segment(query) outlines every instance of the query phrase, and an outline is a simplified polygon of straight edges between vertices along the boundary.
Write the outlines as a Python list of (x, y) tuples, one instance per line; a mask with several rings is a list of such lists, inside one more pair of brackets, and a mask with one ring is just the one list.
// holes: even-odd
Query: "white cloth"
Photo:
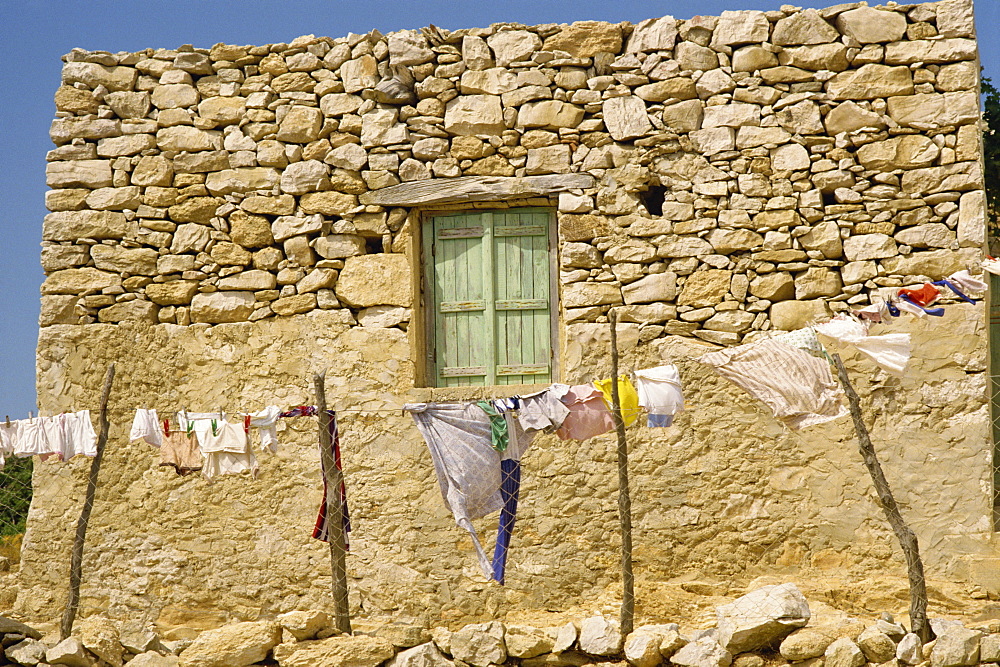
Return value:
[(987, 283), (971, 275), (968, 270), (963, 270), (952, 274), (947, 279), (954, 283), (958, 288), (964, 292), (984, 292), (988, 287)]
[(4, 467), (6, 457), (14, 454), (15, 445), (18, 435), (20, 422), (16, 420), (12, 422), (6, 421), (0, 423), (0, 471)]
[(256, 459), (249, 445), (249, 440), (242, 426), (222, 420), (216, 420), (216, 429), (212, 430), (212, 420), (202, 419), (195, 422), (195, 430), (205, 461), (201, 472), (208, 481), (219, 475), (235, 474), (250, 470), (252, 477), (257, 477), (258, 467)]
[(925, 310), (913, 303), (905, 299), (900, 298), (894, 305), (902, 312), (907, 312), (919, 318), (926, 318), (928, 315)]
[(887, 334), (870, 337), (864, 324), (846, 316), (838, 316), (825, 323), (814, 325), (817, 333), (854, 347), (886, 372), (896, 376), (902, 376), (912, 353), (910, 334)]
[(518, 422), (521, 428), (528, 432), (541, 431), (548, 433), (557, 430), (570, 412), (569, 408), (560, 400), (569, 391), (569, 385), (554, 383), (548, 388), (539, 392), (521, 396), (521, 406), (518, 412)]
[(262, 448), (267, 449), (273, 453), (276, 453), (278, 448), (278, 442), (276, 425), (281, 411), (280, 407), (272, 405), (260, 411), (250, 415), (251, 419), (250, 425), (257, 428), (260, 436)]
[(831, 375), (829, 363), (784, 343), (768, 339), (758, 342), (725, 349), (703, 355), (697, 360), (715, 367), (718, 373), (771, 407), (775, 417), (794, 430), (826, 422), (846, 415), (847, 411), (843, 404), (843, 390)]
[(981, 265), (984, 270), (988, 272), (996, 275), (1000, 275), (1000, 260), (992, 257), (987, 257), (986, 259), (982, 260)]
[(14, 448), (14, 455), (22, 458), (51, 453), (41, 418), (20, 420), (21, 424), (18, 433)]
[(635, 371), (635, 385), (639, 400), (639, 406), (645, 409), (648, 413), (656, 415), (668, 415), (672, 416), (684, 409), (681, 380), (676, 366), (668, 364), (648, 369)]
[(471, 520), (483, 517), (502, 508), (500, 454), (492, 446), (490, 420), (485, 411), (473, 403), (420, 403), (403, 405), (403, 409), (410, 412), (429, 449), (445, 505), (452, 512), (458, 526), (468, 531), (471, 536), (481, 569), (486, 577), (492, 577), (492, 566), (479, 540)]
[(157, 413), (155, 409), (143, 409), (137, 409), (130, 431), (129, 441), (134, 442), (138, 440), (143, 440), (149, 444), (158, 447), (162, 444), (162, 427), (159, 421)]
[(71, 458), (77, 455), (82, 455), (88, 457), (95, 457), (97, 453), (97, 435), (93, 427), (89, 410), (83, 410), (68, 415), (67, 428), (68, 439), (70, 446), (66, 458)]

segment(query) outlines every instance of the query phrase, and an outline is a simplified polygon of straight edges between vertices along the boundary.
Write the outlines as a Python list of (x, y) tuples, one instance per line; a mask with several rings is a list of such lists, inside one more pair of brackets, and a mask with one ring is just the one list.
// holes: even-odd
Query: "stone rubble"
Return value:
[[(349, 309), (362, 326), (409, 327), (417, 213), (402, 207), (364, 203), (371, 194), (401, 183), (465, 176), (515, 177), (578, 174), (592, 175), (595, 185), (496, 205), (556, 206), (561, 244), (561, 299), (565, 321), (602, 322), (611, 308), (645, 328), (643, 340), (674, 333), (732, 345), (754, 331), (788, 328), (869, 302), (871, 291), (941, 278), (955, 269), (976, 267), (984, 242), (977, 69), (971, 2), (951, 0), (913, 5), (846, 3), (825, 10), (729, 11), (719, 17), (651, 18), (636, 25), (588, 21), (547, 27), (499, 24), (483, 29), (298, 38), (290, 44), (167, 48), (116, 54), (75, 50), (66, 56), (51, 131), (43, 247), (42, 325), (128, 322), (213, 324), (292, 316), (315, 309)], [(359, 318), (365, 308), (401, 307), (393, 317)]]

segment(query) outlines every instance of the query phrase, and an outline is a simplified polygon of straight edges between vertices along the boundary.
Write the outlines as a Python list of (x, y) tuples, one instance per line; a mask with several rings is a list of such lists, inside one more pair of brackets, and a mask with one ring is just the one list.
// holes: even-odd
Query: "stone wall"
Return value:
[[(307, 538), (319, 496), (313, 424), (288, 424), (278, 456), (263, 456), (260, 480), (224, 479), (214, 484), (167, 476), (148, 449), (125, 442), (134, 407), (246, 410), (311, 401), (311, 373), (325, 367), (340, 419), (354, 526), (350, 563), (354, 604), (369, 612), (455, 618), (486, 616), (503, 607), (565, 606), (566, 598), (589, 600), (617, 581), (614, 445), (607, 435), (581, 444), (541, 437), (527, 459), (516, 546), (505, 590), (481, 583), (468, 540), (444, 511), (420, 435), (396, 409), (406, 400), (474, 396), (479, 390), (422, 389), (422, 352), (418, 228), (434, 206), (462, 207), (460, 190), (468, 207), (549, 206), (558, 211), (560, 380), (577, 383), (607, 373), (607, 312), (616, 307), (628, 367), (677, 362), (687, 387), (689, 410), (670, 430), (633, 430), (638, 576), (652, 582), (687, 570), (737, 577), (774, 566), (867, 572), (900, 561), (856, 454), (847, 419), (796, 434), (785, 431), (758, 405), (691, 359), (714, 344), (727, 345), (868, 303), (873, 291), (936, 279), (979, 263), (985, 234), (976, 47), (969, 1), (872, 8), (848, 3), (823, 10), (740, 11), (682, 21), (667, 17), (631, 24), (516, 25), (298, 39), (289, 44), (111, 53), (74, 51), (66, 57), (49, 162), (38, 380), (42, 412), (94, 405), (106, 363), (119, 363), (107, 471), (91, 528), (84, 603), (113, 615), (144, 613), (179, 626), (213, 614), (244, 619), (321, 603), (328, 589), (323, 546)], [(914, 332), (917, 353), (905, 378), (888, 378), (845, 350), (894, 481), (925, 548), (932, 576), (971, 577), (970, 556), (991, 556), (991, 477), (984, 308), (946, 301), (944, 320), (892, 322), (890, 330)], [(65, 577), (50, 564), (66, 551), (85, 461), (38, 467), (21, 572), (20, 614), (43, 616), (58, 608)]]

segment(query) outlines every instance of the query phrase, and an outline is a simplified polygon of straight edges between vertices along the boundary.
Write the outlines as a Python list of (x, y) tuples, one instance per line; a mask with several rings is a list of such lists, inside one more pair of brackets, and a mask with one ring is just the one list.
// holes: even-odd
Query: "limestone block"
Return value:
[(938, 635), (930, 655), (930, 661), (931, 667), (961, 667), (975, 665), (979, 662), (980, 654), (980, 640), (983, 635), (979, 631), (968, 629), (960, 625), (949, 626)]
[(888, 100), (888, 112), (891, 118), (901, 125), (922, 129), (928, 129), (951, 125), (958, 126), (977, 122), (979, 118), (979, 100), (974, 92), (953, 92), (942, 94), (932, 93), (893, 97)]
[(500, 664), (506, 660), (507, 653), (504, 641), (504, 625), (496, 620), (486, 623), (472, 624), (464, 627), (452, 634), (450, 644), (451, 652), (456, 660), (460, 660), (476, 667), (486, 667), (491, 664)]
[(601, 616), (595, 616), (584, 619), (581, 623), (579, 641), (580, 650), (591, 655), (606, 656), (617, 655), (621, 652), (624, 640), (617, 622)]
[(829, 269), (817, 267), (811, 267), (807, 271), (795, 275), (795, 298), (800, 300), (826, 296), (835, 296), (840, 294), (842, 287), (841, 279), (839, 272)]
[(107, 619), (91, 615), (75, 626), (75, 631), (84, 647), (101, 659), (114, 667), (122, 667), (123, 663), (124, 650), (120, 643), (119, 633), (115, 624)]
[(176, 306), (189, 304), (198, 292), (198, 281), (175, 280), (163, 283), (152, 283), (145, 288), (146, 295), (153, 303), (166, 306), (171, 305)]
[(895, 234), (894, 239), (899, 243), (918, 248), (949, 248), (956, 239), (955, 233), (944, 224), (940, 223), (928, 223), (907, 228)]
[(70, 636), (45, 652), (45, 662), (55, 665), (67, 665), (70, 667), (91, 667), (92, 659), (83, 645), (77, 637)]
[(721, 152), (732, 151), (735, 147), (735, 140), (736, 134), (734, 129), (730, 127), (716, 127), (712, 128), (706, 128), (689, 133), (693, 145), (696, 150), (703, 155), (708, 156), (714, 155)]
[(428, 642), (400, 652), (386, 664), (386, 667), (451, 667), (454, 663), (443, 654), (433, 642)]
[(858, 646), (849, 638), (842, 637), (832, 642), (827, 648), (824, 654), (824, 667), (863, 667), (866, 661), (864, 654)]
[(931, 194), (947, 191), (960, 191), (973, 190), (981, 187), (982, 181), (982, 172), (981, 165), (977, 162), (962, 162), (936, 167), (910, 170), (904, 173), (901, 182), (902, 190), (907, 193), (916, 194)]
[(576, 642), (578, 634), (578, 630), (575, 624), (570, 622), (558, 628), (555, 634), (554, 644), (552, 649), (553, 653), (560, 653), (571, 650)]
[(294, 315), (308, 312), (317, 308), (318, 302), (316, 293), (309, 293), (307, 294), (298, 294), (280, 298), (275, 301), (271, 302), (270, 306), (275, 314), (286, 317)]
[(463, 73), (461, 78), (459, 87), (462, 94), (475, 94), (498, 95), (511, 91), (518, 87), (517, 82), (517, 76), (511, 71), (501, 68), (492, 68), (483, 70), (470, 70)]
[(770, 25), (763, 11), (745, 10), (741, 11), (726, 11), (722, 12), (712, 37), (712, 45), (730, 46), (749, 43), (764, 42), (768, 41), (770, 34)]
[(735, 50), (732, 56), (732, 66), (734, 71), (743, 72), (754, 72), (763, 69), (779, 65), (778, 57), (769, 50), (761, 46), (752, 45), (739, 48)]
[(184, 153), (174, 158), (173, 163), (174, 171), (178, 173), (200, 173), (221, 171), (231, 166), (230, 154), (225, 150), (218, 151), (206, 151), (191, 153)]
[(730, 127), (759, 126), (761, 117), (761, 110), (760, 105), (740, 103), (730, 103), (730, 104), (711, 106), (704, 109), (702, 126), (705, 128), (723, 126)]
[(157, 85), (153, 90), (151, 94), (151, 101), (153, 105), (159, 109), (168, 109), (192, 107), (198, 103), (199, 98), (199, 94), (196, 88), (190, 84), (180, 83), (166, 84)]
[(330, 188), (329, 169), (324, 163), (317, 160), (306, 160), (289, 165), (280, 175), (280, 185), (282, 192), (295, 195), (299, 195), (320, 190), (326, 190)]
[(842, 103), (830, 111), (824, 119), (824, 123), (829, 134), (834, 135), (844, 132), (851, 132), (864, 128), (883, 129), (886, 125), (881, 115), (867, 110), (852, 101)]
[(636, 631), (629, 634), (624, 645), (624, 654), (627, 662), (635, 667), (656, 667), (663, 662), (663, 657), (658, 649), (662, 638), (656, 634), (640, 631)]
[[(54, 95), (54, 100), (58, 111), (65, 111), (73, 113), (90, 114), (97, 114), (100, 105), (99, 101), (95, 98), (91, 91), (77, 89), (71, 86), (62, 85), (58, 88)], [(104, 96), (106, 101), (108, 96)]]
[(320, 108), (324, 116), (337, 116), (355, 113), (360, 107), (365, 100), (360, 96), (344, 93), (332, 93), (323, 96), (320, 100)]
[(216, 127), (235, 124), (243, 118), (246, 110), (246, 99), (242, 97), (228, 97), (217, 96), (204, 99), (198, 105), (199, 116), (204, 120), (212, 122)]
[(582, 195), (574, 195), (570, 193), (560, 193), (558, 199), (558, 211), (568, 213), (586, 213), (593, 210), (593, 197)]
[(571, 147), (567, 144), (556, 144), (556, 145), (528, 150), (525, 173), (529, 175), (556, 173), (570, 173)]
[(142, 186), (171, 186), (173, 179), (173, 168), (171, 162), (165, 158), (158, 156), (142, 156), (133, 170), (130, 180), (133, 185)]
[(130, 156), (155, 147), (156, 142), (153, 136), (148, 134), (131, 134), (118, 137), (111, 137), (98, 140), (97, 155), (101, 157), (113, 157)]
[[(1000, 662), (1000, 634), (995, 633), (984, 635), (980, 641), (980, 662)], [(910, 664), (919, 664), (917, 663), (907, 663)]]
[[(104, 97), (104, 102), (109, 105), (116, 115), (124, 119), (139, 119), (143, 118), (148, 114), (151, 102), (149, 92), (132, 92), (120, 91), (108, 93)], [(95, 109), (92, 113), (97, 113)]]
[(621, 25), (598, 21), (578, 21), (567, 25), (562, 25), (560, 30), (554, 34), (546, 38), (542, 47), (545, 51), (564, 51), (577, 58), (590, 58), (600, 53), (607, 53), (618, 54), (622, 49), (623, 36)]
[(975, 40), (953, 38), (937, 40), (922, 40), (903, 42), (896, 42), (886, 46), (885, 63), (889, 65), (908, 65), (920, 62), (929, 64), (944, 63), (952, 63), (965, 60), (975, 60), (977, 56), (977, 49)]
[(46, 166), (46, 184), (53, 188), (68, 188), (72, 187), (95, 188), (112, 186), (112, 173), (111, 162), (106, 160), (75, 160), (69, 161), (50, 162)]
[(726, 270), (710, 269), (703, 271), (697, 271), (689, 276), (681, 290), (677, 300), (678, 305), (688, 305), (696, 307), (714, 306), (721, 302), (729, 291), (732, 272)]
[(170, 248), (171, 253), (178, 254), (189, 252), (201, 252), (206, 246), (211, 237), (209, 228), (199, 224), (193, 223), (179, 225), (175, 231)]
[(946, 38), (957, 37), (975, 37), (975, 25), (972, 0), (947, 0), (936, 4), (936, 26), (939, 34)]
[(233, 242), (248, 248), (259, 248), (272, 245), (274, 240), (271, 230), (271, 225), (265, 217), (248, 213), (241, 210), (232, 212), (229, 217), (230, 237)]
[(641, 98), (634, 96), (627, 96), (608, 99), (603, 104), (603, 114), (605, 124), (612, 137), (617, 141), (637, 138), (651, 132), (653, 128), (646, 114), (646, 106)]
[(462, 136), (484, 134), (499, 134), (506, 129), (503, 117), (500, 97), (488, 95), (463, 95), (452, 100), (446, 105), (444, 129), (450, 134)]
[(705, 330), (732, 333), (741, 333), (749, 330), (757, 315), (741, 310), (720, 311), (702, 323)]
[(608, 249), (603, 256), (606, 264), (614, 264), (625, 262), (647, 263), (655, 259), (657, 251), (655, 246), (646, 241), (638, 239), (632, 239)]
[(827, 82), (827, 92), (833, 100), (863, 100), (913, 94), (913, 82), (909, 67), (891, 67), (886, 65), (871, 63), (854, 70), (845, 71), (837, 74)]
[(790, 583), (776, 586), (766, 586), (740, 597), (732, 603), (717, 608), (719, 634), (718, 639), (720, 646), (734, 654), (758, 649), (783, 637), (795, 628), (805, 625), (810, 617), (808, 603), (795, 585)]
[(732, 654), (720, 646), (713, 638), (709, 636), (687, 644), (672, 655), (670, 662), (681, 667), (729, 667), (732, 662)]
[[(320, 640), (281, 644), (274, 648), (274, 656), (280, 667), (375, 667), (393, 657), (394, 652), (391, 644), (383, 639), (361, 635), (354, 636), (339, 636)], [(416, 667), (432, 667), (429, 665), (419, 665)]]
[(657, 243), (658, 256), (662, 258), (697, 257), (705, 255), (712, 254), (714, 250), (710, 243), (704, 239), (694, 236), (680, 236), (669, 238), (661, 243)]
[(101, 188), (91, 191), (85, 200), (88, 207), (95, 210), (114, 210), (137, 209), (141, 203), (140, 189), (135, 185), (121, 188)]
[(68, 62), (62, 67), (62, 81), (68, 84), (83, 83), (92, 89), (102, 85), (110, 91), (128, 91), (134, 87), (139, 71), (132, 67), (116, 66), (105, 66), (97, 63), (81, 62)]
[(678, 132), (692, 132), (701, 128), (703, 117), (704, 104), (699, 100), (691, 99), (666, 107), (662, 113), (661, 119), (666, 126)]
[(986, 212), (985, 193), (981, 189), (961, 195), (959, 217), (957, 228), (959, 243), (964, 247), (983, 247), (986, 241)]
[(486, 41), (494, 54), (497, 66), (506, 67), (512, 62), (529, 60), (535, 51), (539, 50), (542, 45), (541, 39), (535, 33), (522, 30), (503, 30), (489, 36)]
[(368, 308), (362, 309), (357, 316), (358, 323), (364, 327), (387, 328), (397, 326), (410, 320), (411, 316), (411, 309), (397, 306), (374, 306)]
[(196, 151), (222, 149), (222, 138), (220, 132), (202, 130), (188, 126), (173, 126), (158, 130), (156, 134), (157, 146), (164, 151)]
[(677, 46), (675, 50), (675, 56), (680, 65), (682, 70), (693, 70), (710, 71), (719, 66), (718, 56), (715, 51), (707, 47), (687, 41), (682, 41)]
[(560, 256), (560, 266), (564, 268), (599, 268), (603, 263), (601, 254), (596, 248), (589, 244), (569, 242), (563, 244)]
[(98, 321), (106, 323), (118, 323), (127, 321), (134, 322), (143, 322), (154, 324), (158, 323), (158, 307), (149, 301), (137, 300), (133, 300), (114, 304), (98, 311)]
[(857, 644), (863, 653), (868, 662), (876, 663), (878, 664), (887, 662), (895, 658), (896, 650), (896, 645), (890, 637), (876, 628), (872, 627), (867, 629), (858, 636)]
[(220, 279), (216, 286), (221, 290), (235, 290), (256, 291), (274, 289), (277, 285), (275, 276), (271, 273), (263, 270), (253, 269), (234, 274)]
[(317, 291), (321, 289), (329, 289), (335, 287), (338, 273), (333, 269), (320, 268), (313, 270), (296, 284), (298, 294), (303, 294)]
[(370, 55), (364, 54), (357, 58), (345, 61), (340, 69), (340, 73), (345, 93), (354, 93), (371, 88), (378, 84), (379, 78), (376, 59)]
[(904, 14), (894, 11), (889, 11), (867, 7), (861, 7), (838, 14), (836, 24), (841, 33), (853, 38), (862, 44), (893, 42), (900, 40), (906, 32), (906, 18)]
[(811, 163), (808, 150), (800, 144), (793, 143), (780, 146), (771, 152), (771, 158), (772, 168), (776, 170), (804, 170), (809, 169)]
[(388, 43), (390, 65), (417, 65), (430, 62), (434, 59), (434, 53), (430, 48), (425, 37), (418, 30), (401, 30), (388, 35)]
[(135, 655), (128, 663), (132, 667), (179, 667), (180, 663), (178, 657), (171, 655), (161, 655), (153, 650)]
[(121, 278), (115, 273), (106, 272), (95, 268), (82, 268), (66, 269), (50, 273), (41, 286), (41, 294), (81, 294), (85, 292), (99, 291), (109, 287), (121, 285)]
[(113, 119), (97, 119), (74, 117), (76, 118), (57, 118), (51, 122), (49, 134), (51, 140), (58, 145), (65, 144), (76, 138), (81, 138), (93, 140), (117, 136), (121, 135), (121, 122)]
[(875, 263), (871, 261), (863, 261), (859, 262), (849, 262), (843, 265), (841, 269), (841, 273), (842, 279), (845, 285), (860, 283), (875, 277), (878, 275)]
[(756, 297), (772, 301), (780, 301), (794, 298), (794, 283), (791, 276), (782, 272), (776, 272), (757, 276), (749, 283), (749, 292)]
[(168, 208), (168, 214), (173, 221), (178, 223), (193, 222), (204, 224), (209, 224), (222, 200), (212, 197), (193, 197)]
[(778, 54), (778, 60), (781, 65), (814, 71), (827, 70), (835, 72), (846, 70), (849, 66), (847, 47), (839, 42), (809, 46), (787, 48)]
[(552, 129), (577, 127), (583, 119), (584, 110), (578, 106), (555, 100), (546, 100), (524, 104), (520, 109), (518, 115), (518, 125), (530, 128), (545, 128)]
[(795, 13), (780, 20), (775, 24), (771, 40), (774, 44), (782, 46), (808, 45), (832, 42), (838, 40), (840, 35), (836, 29), (821, 16), (816, 9), (807, 9)]
[(642, 21), (636, 25), (628, 41), (626, 49), (626, 53), (647, 52), (652, 52), (672, 49), (676, 41), (678, 21), (671, 16), (665, 16), (660, 18), (652, 18)]
[(897, 169), (910, 169), (927, 167), (933, 164), (940, 154), (940, 149), (933, 141), (922, 135), (902, 135), (884, 141), (871, 143), (860, 147), (857, 152), (857, 160), (867, 169), (882, 171), (891, 171)]
[(363, 236), (352, 234), (334, 234), (315, 239), (312, 243), (314, 250), (322, 257), (326, 259), (340, 259), (366, 254), (366, 243)]
[(648, 102), (658, 102), (684, 100), (691, 100), (697, 98), (697, 91), (693, 80), (683, 77), (676, 77), (668, 80), (654, 82), (637, 87), (634, 92), (639, 97)]
[(290, 108), (279, 124), (276, 138), (278, 141), (298, 143), (307, 143), (318, 139), (323, 123), (323, 113), (319, 108), (295, 105)]
[(961, 254), (947, 250), (935, 250), (915, 253), (905, 257), (893, 257), (882, 260), (881, 264), (888, 272), (906, 275), (920, 275), (929, 277), (935, 280), (939, 280), (965, 267)]
[(156, 266), (158, 255), (158, 251), (147, 248), (127, 248), (119, 246), (103, 245), (94, 245), (91, 250), (91, 255), (97, 268), (102, 270), (137, 275), (156, 275)]
[(271, 226), (271, 232), (275, 241), (280, 242), (297, 235), (306, 234), (317, 233), (321, 231), (323, 224), (323, 217), (317, 214), (302, 217), (290, 216), (281, 216), (275, 219)]
[(331, 191), (309, 193), (302, 195), (300, 199), (300, 206), (303, 211), (308, 214), (320, 213), (324, 215), (340, 217), (350, 212), (358, 206), (357, 196)]
[(665, 658), (669, 658), (681, 648), (687, 644), (687, 640), (680, 635), (678, 629), (675, 627), (666, 629), (663, 634), (659, 649), (661, 654)]
[(378, 305), (393, 305), (409, 307), (412, 302), (411, 276), (409, 263), (405, 255), (393, 253), (384, 253), (348, 257), (337, 281), (336, 294), (340, 300), (355, 308), (361, 308)]
[(215, 263), (228, 266), (245, 266), (251, 263), (252, 258), (251, 253), (239, 245), (227, 242), (216, 242), (211, 249), (210, 256)]
[(895, 656), (899, 662), (908, 665), (917, 665), (924, 661), (921, 642), (919, 636), (913, 633), (907, 633), (900, 641), (896, 648)]
[(673, 233), (673, 224), (670, 220), (658, 219), (638, 218), (629, 226), (628, 231), (629, 235), (635, 237), (647, 237), (656, 236)]
[(673, 301), (677, 293), (677, 275), (670, 271), (662, 273), (649, 275), (622, 287), (622, 295), (626, 304), (656, 303)]
[(274, 196), (249, 195), (240, 204), (241, 208), (249, 213), (265, 215), (289, 215), (293, 213), (295, 209), (295, 197), (288, 194)]
[(616, 305), (623, 303), (620, 283), (577, 282), (564, 286), (562, 290), (562, 300), (565, 308), (574, 308), (609, 304)]
[(897, 255), (897, 247), (895, 241), (886, 234), (864, 234), (851, 236), (843, 242), (844, 254), (848, 261), (854, 261), (887, 258)]
[(15, 664), (20, 665), (36, 665), (45, 660), (46, 646), (40, 642), (30, 639), (25, 639), (6, 648), (4, 651), (5, 656)]
[(464, 35), (462, 41), (462, 60), (470, 70), (480, 70), (489, 68), (494, 66), (495, 62), (492, 56), (490, 49), (485, 40), (478, 36)]
[(180, 273), (185, 271), (194, 270), (195, 262), (195, 256), (191, 255), (171, 255), (167, 254), (159, 257), (157, 261), (157, 272), (164, 275), (174, 273)]
[(47, 190), (45, 193), (45, 205), (47, 209), (54, 212), (63, 211), (73, 211), (82, 209), (86, 206), (85, 201), (86, 196), (90, 194), (90, 190), (85, 188), (71, 188), (69, 189)]
[(770, 309), (770, 317), (773, 328), (786, 331), (792, 331), (814, 323), (820, 322), (828, 319), (830, 314), (825, 300), (820, 299), (806, 301), (792, 300), (781, 301), (772, 305)]
[(339, 168), (354, 171), (359, 171), (367, 165), (368, 161), (367, 151), (359, 145), (351, 143), (340, 146), (330, 151), (324, 159), (326, 163)]
[(509, 625), (506, 629), (504, 638), (508, 656), (516, 658), (527, 659), (551, 652), (554, 644), (555, 634), (554, 629), (532, 627), (521, 625)]
[[(280, 626), (274, 622), (254, 627), (235, 627), (246, 625), (242, 623), (203, 632), (193, 644), (186, 649), (182, 657), (185, 664), (223, 667), (227, 665), (247, 665), (263, 660), (269, 650), (280, 641)], [(246, 321), (254, 310), (255, 297), (250, 291), (218, 291), (197, 294), (192, 298), (190, 314), (193, 322), (214, 324)]]
[(725, 255), (738, 252), (743, 252), (761, 246), (764, 240), (762, 236), (750, 230), (742, 229), (712, 229), (706, 237), (717, 253)]
[(43, 269), (47, 272), (78, 266), (87, 263), (90, 256), (88, 247), (74, 245), (68, 246), (56, 245), (42, 247), (41, 256), (41, 264)]

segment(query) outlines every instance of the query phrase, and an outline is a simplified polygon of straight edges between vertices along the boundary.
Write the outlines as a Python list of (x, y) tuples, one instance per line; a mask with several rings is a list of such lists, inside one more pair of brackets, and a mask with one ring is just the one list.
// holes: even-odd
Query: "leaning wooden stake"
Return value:
[(346, 569), (346, 555), (341, 488), (343, 481), (342, 472), (336, 465), (329, 428), (331, 416), (327, 414), (325, 391), (325, 371), (314, 375), (319, 423), (319, 436), (322, 468), (326, 489), (326, 503), (325, 512), (331, 561), (332, 577), (332, 590), (334, 601), (335, 624), (338, 631), (347, 634), (352, 632), (349, 608)]
[(109, 423), (107, 412), (109, 397), (115, 373), (115, 364), (111, 363), (108, 367), (102, 392), (99, 409), (99, 433), (96, 449), (96, 454), (91, 465), (84, 503), (77, 525), (71, 556), (70, 583), (70, 590), (60, 626), (60, 639), (67, 639), (71, 634), (78, 609), (84, 547), (87, 529), (94, 502), (99, 474), (109, 432)]
[(899, 542), (906, 559), (911, 601), (910, 612), (911, 631), (919, 636), (922, 642), (927, 643), (932, 637), (932, 631), (926, 617), (927, 599), (926, 584), (916, 536), (906, 523), (900, 512), (877, 456), (868, 431), (862, 417), (859, 397), (850, 381), (839, 354), (832, 355), (839, 377), (847, 396), (852, 417), (858, 438), (860, 451), (874, 484), (880, 504)]
[(620, 622), (622, 635), (626, 636), (633, 631), (635, 602), (634, 593), (634, 579), (632, 565), (632, 537), (631, 506), (628, 473), (628, 452), (625, 425), (622, 413), (618, 382), (618, 365), (619, 361), (616, 330), (617, 318), (613, 308), (609, 316), (610, 323), (612, 394), (612, 413), (617, 435), (617, 455), (619, 478), (619, 496), (618, 500), (622, 539), (622, 569), (623, 597)]

